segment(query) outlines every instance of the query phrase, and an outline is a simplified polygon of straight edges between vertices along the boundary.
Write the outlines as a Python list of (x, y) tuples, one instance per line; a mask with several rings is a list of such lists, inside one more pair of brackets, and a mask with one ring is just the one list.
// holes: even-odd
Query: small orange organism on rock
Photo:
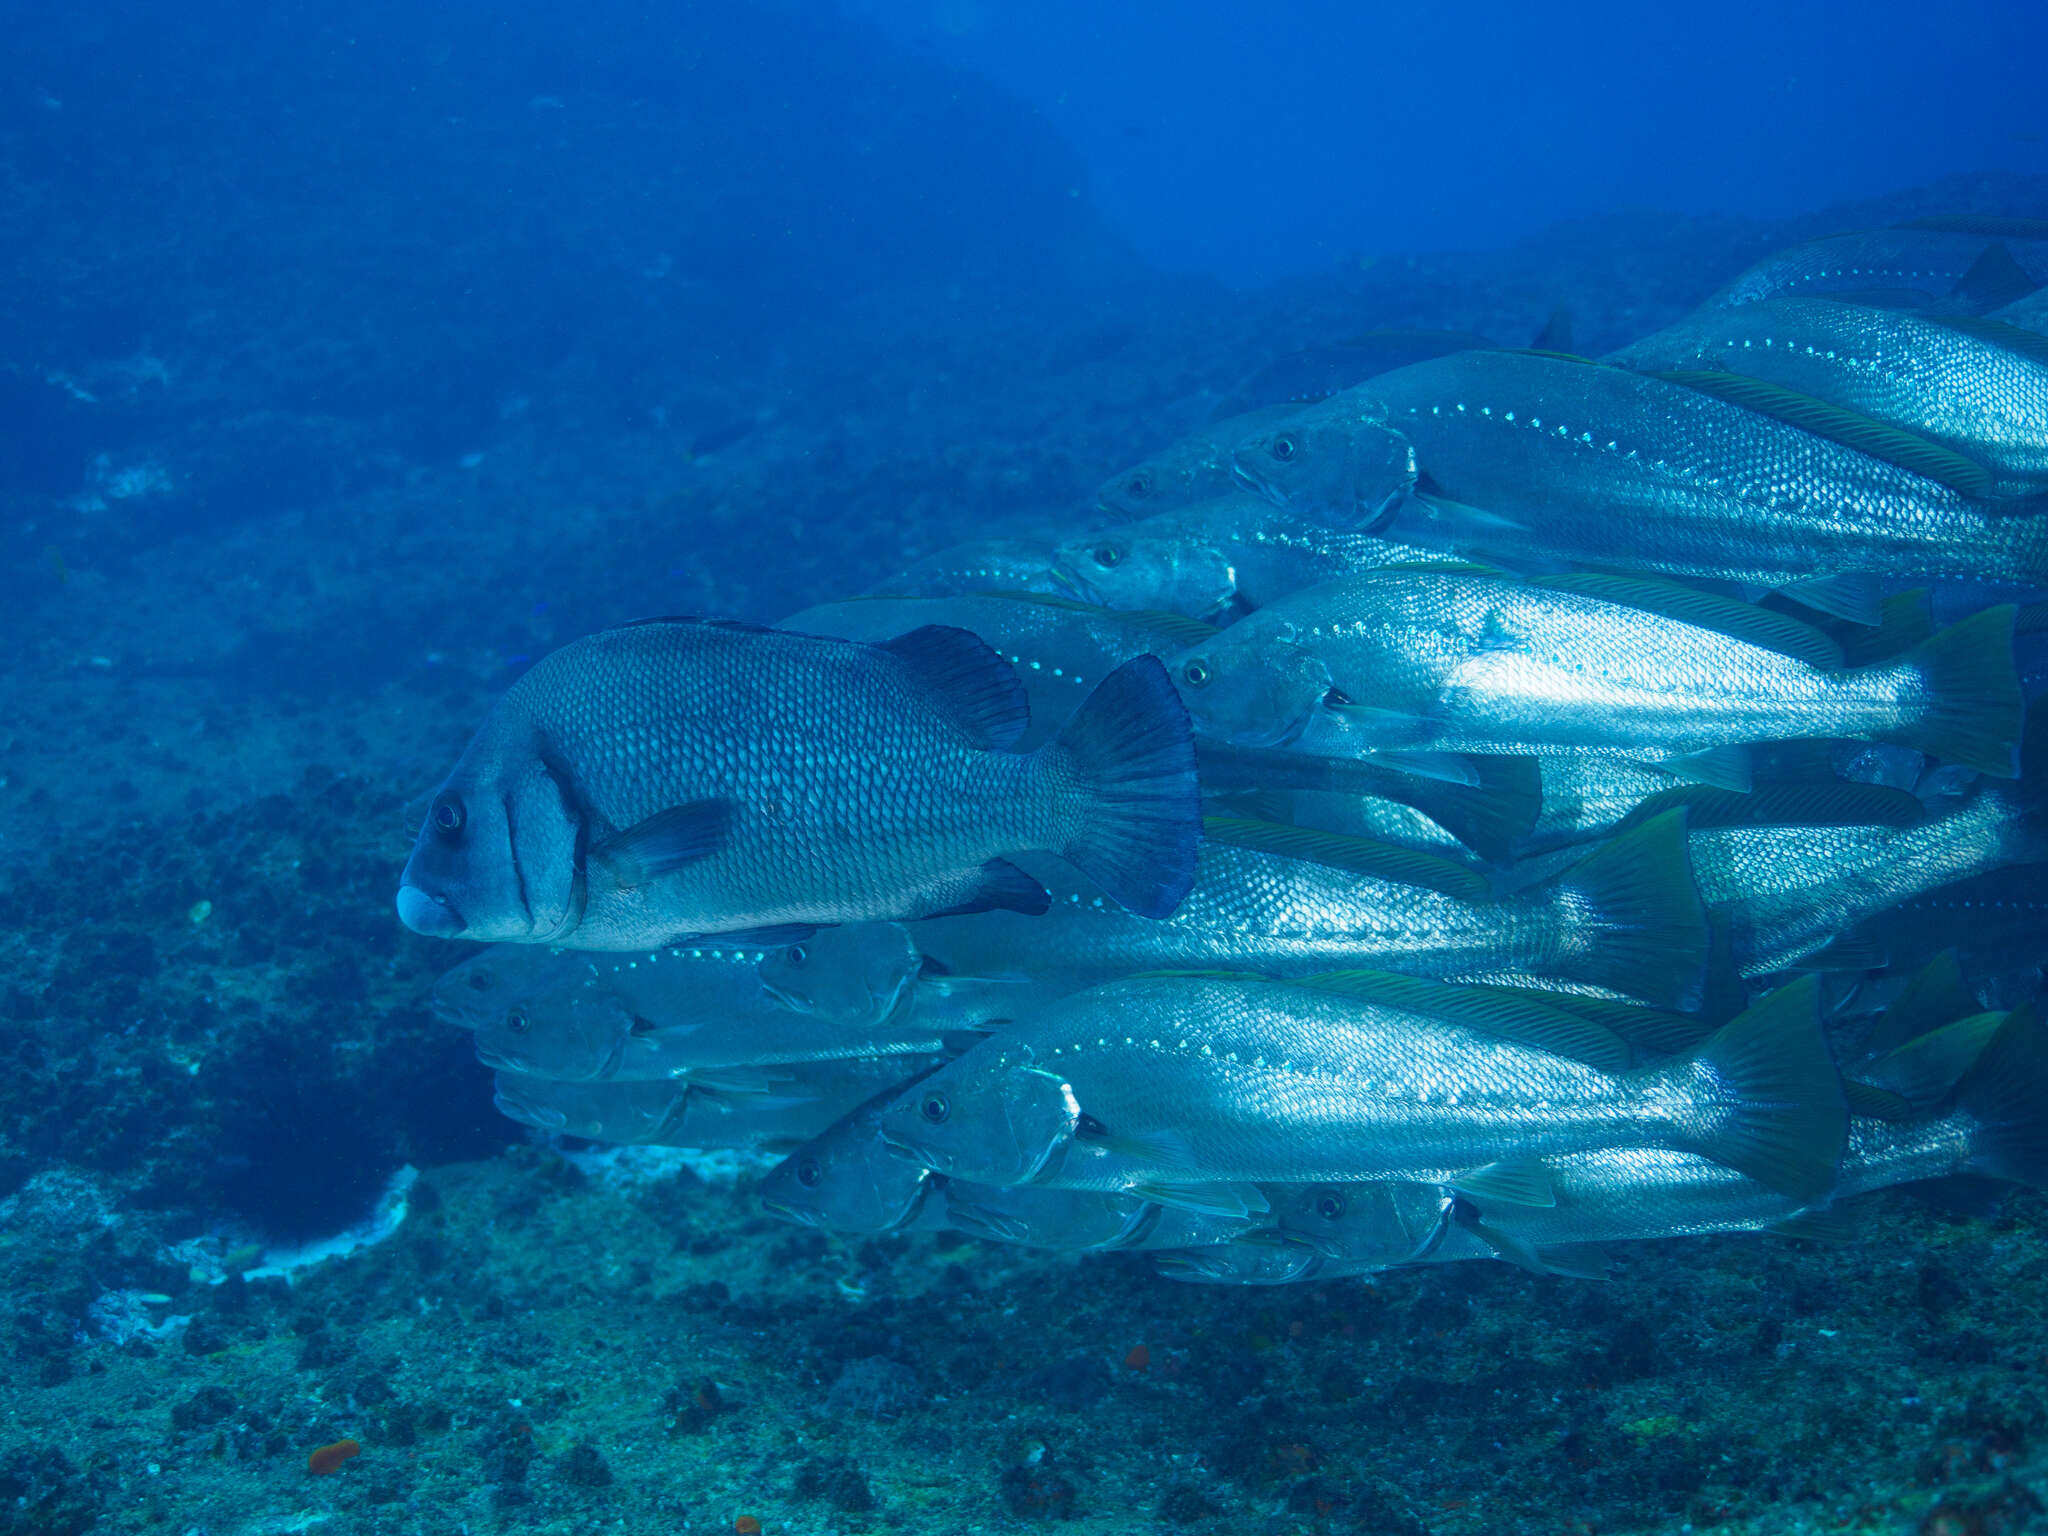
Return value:
[(344, 1439), (321, 1447), (312, 1452), (308, 1459), (309, 1472), (316, 1476), (331, 1475), (338, 1471), (344, 1462), (361, 1454), (362, 1447), (354, 1439)]

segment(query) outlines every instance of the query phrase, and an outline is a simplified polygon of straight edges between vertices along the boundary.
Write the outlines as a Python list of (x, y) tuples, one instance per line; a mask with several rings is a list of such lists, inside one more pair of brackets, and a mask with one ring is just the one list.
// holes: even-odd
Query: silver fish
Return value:
[(1232, 452), (1245, 435), (1288, 418), (1299, 407), (1283, 403), (1211, 423), (1159, 453), (1111, 477), (1097, 490), (1097, 505), (1111, 514), (1135, 519), (1173, 508), (1211, 500), (1237, 490)]
[(1117, 667), (1142, 655), (1173, 653), (1207, 636), (1210, 627), (1166, 613), (1123, 613), (1064, 597), (1015, 593), (990, 593), (964, 596), (921, 598), (868, 598), (822, 605), (790, 617), (784, 629), (876, 644), (930, 623), (955, 627), (976, 634), (1009, 663), (1022, 684), (1029, 705), (1029, 724), (1013, 745), (1017, 751), (1034, 748), (1049, 740), (1083, 703), (1091, 690)]
[(1775, 613), (1668, 583), (1626, 577), (1578, 576), (1523, 581), (1478, 571), (1427, 568), (1386, 570), (1324, 584), (1262, 609), (1173, 661), (1174, 672), (1200, 735), (1250, 746), (1292, 746), (1326, 755), (1407, 750), (1495, 753), (1613, 751), (1677, 758), (1752, 741), (1849, 737), (1899, 742), (1981, 771), (2015, 775), (2024, 707), (2012, 653), (2013, 608), (1991, 609), (1926, 641), (1898, 660), (1848, 670), (1827, 638)]
[(1242, 1241), (1188, 1250), (1157, 1253), (1154, 1264), (1161, 1277), (1188, 1283), (1253, 1285), (1266, 1286), (1336, 1280), (1367, 1275), (1384, 1266), (1330, 1259), (1303, 1245), (1279, 1246)]
[[(1782, 298), (1728, 309), (1706, 310), (1607, 356), (1606, 361), (1639, 371), (1711, 370), (1763, 381), (1912, 434), (1959, 454), (1966, 462), (1949, 468), (1911, 442), (1899, 445), (1927, 472), (1977, 494), (2023, 496), (2048, 490), (2048, 348), (2032, 333), (1987, 320), (1936, 320), (1904, 312), (1809, 298)], [(1826, 413), (1804, 413), (1822, 431), (1830, 424)], [(1882, 434), (1871, 434), (1870, 452), (1886, 452)], [(1802, 402), (1792, 399), (1777, 408), (1798, 412)]]
[(552, 983), (563, 963), (556, 952), (537, 946), (488, 946), (441, 975), (432, 987), (431, 1010), (445, 1023), (472, 1031), (503, 1019), (534, 987)]
[[(1278, 428), (1246, 437), (1234, 460), (1243, 479), (1281, 504), (1396, 539), (1527, 568), (1549, 562), (1746, 582), (1785, 590), (1805, 603), (1867, 623), (1878, 622), (1879, 578), (2035, 583), (2048, 580), (2048, 518), (2018, 516), (1900, 467), (1710, 395), (1618, 368), (1547, 356), (1504, 352), (1462, 354), (1385, 375), (1362, 391), (1334, 397)], [(1411, 445), (1423, 469), (1418, 496), (1398, 498), (1398, 479), (1384, 472), (1390, 433)]]
[(785, 1220), (837, 1232), (872, 1235), (946, 1225), (943, 1212), (931, 1198), (940, 1182), (931, 1172), (890, 1154), (880, 1136), (880, 1115), (899, 1090), (893, 1088), (857, 1108), (791, 1152), (762, 1178), (758, 1194), (764, 1210)]
[(1387, 1264), (1502, 1256), (1536, 1269), (1546, 1267), (1543, 1250), (1589, 1244), (1747, 1231), (1819, 1229), (1819, 1212), (1855, 1196), (1920, 1180), (1975, 1173), (2041, 1187), (2048, 1176), (2048, 1044), (2037, 1021), (2022, 1012), (2006, 1018), (1968, 1064), (1940, 1114), (1897, 1122), (1860, 1118), (1852, 1121), (1838, 1179), (1820, 1204), (1785, 1194), (1706, 1157), (1667, 1148), (1607, 1149), (1546, 1159), (1540, 1166), (1547, 1200), (1467, 1202), (1461, 1209), (1443, 1186), (1394, 1183), (1304, 1186), (1274, 1193), (1274, 1228), (1331, 1258)]
[(855, 924), (825, 930), (800, 943), (767, 951), (756, 965), (761, 987), (781, 1007), (838, 1027), (850, 1034), (877, 1030), (907, 1010), (922, 958), (901, 924)]
[(1909, 826), (1851, 821), (1840, 824), (1757, 824), (1751, 808), (1733, 803), (1725, 825), (1700, 802), (1690, 809), (1696, 823), (1689, 838), (1698, 886), (1711, 912), (1728, 928), (1735, 962), (1744, 976), (1762, 977), (1812, 959), (1855, 924), (1922, 893), (1986, 871), (2048, 858), (2048, 834), (2039, 806), (2023, 791), (1986, 783), (1948, 812)]
[(1457, 1170), (1610, 1147), (1659, 1146), (1698, 1152), (1801, 1198), (1815, 1198), (1832, 1184), (1847, 1122), (1840, 1085), (1820, 1031), (1812, 982), (1781, 988), (1682, 1059), (1634, 1070), (1608, 1070), (1545, 1048), (1589, 1036), (1551, 1010), (1487, 995), (1483, 1008), (1399, 977), (1305, 985), (1182, 975), (1120, 981), (1056, 1004), (971, 1049), (900, 1098), (884, 1115), (884, 1135), (900, 1155), (968, 1182), (1122, 1189), (1192, 1209), (1259, 1210), (1267, 1201), (1242, 1185), (1452, 1177)]
[(948, 1180), (944, 1192), (946, 1219), (954, 1228), (989, 1240), (1070, 1252), (1177, 1249), (1229, 1242), (1253, 1229), (1253, 1219), (1165, 1207), (1124, 1192), (1052, 1188), (1043, 1186), (995, 1187)]
[(1054, 566), (1056, 577), (1088, 599), (1115, 608), (1166, 611), (1205, 620), (1264, 605), (1303, 588), (1394, 563), (1428, 558), (1423, 549), (1324, 525), (1280, 509), (1256, 494), (1241, 492), (1099, 531), (1061, 545)]
[(1707, 928), (1686, 862), (1683, 823), (1674, 815), (1590, 854), (1551, 884), (1494, 900), (1481, 876), (1428, 855), (1299, 828), (1212, 818), (1190, 894), (1171, 918), (1157, 923), (1124, 915), (1085, 884), (1051, 870), (1054, 907), (1044, 918), (1026, 920), (1001, 913), (915, 924), (912, 939), (949, 980), (977, 978), (1011, 985), (1008, 1016), (1115, 978), (1153, 969), (1233, 970), (1296, 978), (1356, 965), (1431, 976), (1510, 969), (1541, 977), (1588, 982), (1666, 1005), (1689, 1007), (1697, 1000), (1707, 952)]
[(399, 888), (400, 918), (423, 934), (636, 951), (711, 932), (794, 938), (819, 925), (995, 907), (1042, 910), (1046, 894), (1005, 856), (1041, 847), (1073, 860), (1130, 909), (1165, 915), (1191, 880), (1199, 796), (1185, 714), (1157, 660), (1142, 657), (1110, 673), (1057, 739), (1033, 755), (1006, 751), (1028, 723), (1022, 690), (1006, 662), (965, 631), (929, 626), (877, 647), (718, 622), (660, 620), (594, 635), (543, 658), (498, 702), (433, 800)]
[(741, 1091), (706, 1087), (683, 1080), (560, 1082), (500, 1071), (494, 1079), (496, 1107), (509, 1118), (543, 1130), (597, 1142), (678, 1146), (705, 1149), (786, 1149), (821, 1133), (849, 1111), (881, 1091), (913, 1081), (943, 1058), (935, 1056), (854, 1059), (779, 1068)]
[(1768, 256), (1743, 272), (1706, 302), (1711, 307), (1742, 305), (1788, 295), (1841, 294), (1912, 306), (1946, 305), (1970, 311), (2009, 301), (2015, 294), (2048, 282), (2048, 230), (2024, 224), (1973, 228), (1965, 221), (1927, 220), (1920, 225), (1846, 233), (1808, 241)]
[[(562, 953), (475, 1030), (478, 1059), (499, 1070), (564, 1081), (704, 1079), (715, 1069), (934, 1052), (941, 1046), (937, 1034), (912, 1022), (909, 1005), (920, 959), (898, 925), (854, 925), (780, 952), (706, 945), (678, 946), (627, 956)], [(762, 969), (772, 967), (782, 984), (764, 983)], [(790, 960), (791, 949), (807, 952), (803, 962)]]

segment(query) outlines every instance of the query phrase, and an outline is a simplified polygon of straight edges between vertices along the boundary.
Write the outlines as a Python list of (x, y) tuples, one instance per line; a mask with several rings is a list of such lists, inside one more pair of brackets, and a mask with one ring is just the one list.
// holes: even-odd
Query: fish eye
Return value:
[(479, 969), (470, 973), (467, 979), (467, 984), (472, 991), (481, 992), (491, 990), (498, 984), (495, 975), (489, 969)]
[(950, 1114), (950, 1102), (944, 1093), (933, 1091), (925, 1094), (920, 1100), (919, 1111), (923, 1119), (928, 1123), (936, 1125), (945, 1122)]
[(786, 959), (790, 965), (801, 967), (807, 963), (807, 952), (802, 945), (791, 945), (786, 953)]
[(1287, 462), (1294, 459), (1298, 451), (1297, 443), (1293, 435), (1284, 433), (1275, 437), (1270, 444), (1270, 450), (1272, 457), (1281, 462)]
[(1337, 709), (1350, 705), (1354, 702), (1351, 697), (1338, 688), (1332, 686), (1323, 696), (1322, 703), (1325, 708)]
[(795, 1177), (802, 1186), (809, 1188), (817, 1186), (822, 1181), (822, 1167), (815, 1158), (805, 1158), (798, 1162), (795, 1169)]
[(524, 1011), (516, 1009), (507, 1014), (506, 1023), (508, 1030), (514, 1034), (523, 1036), (530, 1032), (530, 1021)]
[(1144, 497), (1150, 494), (1152, 483), (1149, 474), (1139, 473), (1131, 476), (1126, 485), (1127, 493), (1134, 497)]
[(1096, 546), (1091, 552), (1091, 556), (1097, 564), (1105, 568), (1112, 568), (1119, 564), (1123, 558), (1123, 552), (1116, 544), (1104, 543)]
[(451, 836), (462, 829), (466, 820), (465, 808), (460, 800), (453, 796), (443, 796), (434, 801), (429, 814), (430, 823), (436, 831), (445, 836)]
[(1324, 1193), (1317, 1198), (1314, 1207), (1315, 1213), (1323, 1219), (1334, 1221), (1343, 1215), (1345, 1208), (1344, 1197), (1335, 1193)]
[(1188, 661), (1182, 668), (1182, 679), (1192, 688), (1203, 688), (1211, 679), (1212, 674), (1206, 663), (1198, 659)]

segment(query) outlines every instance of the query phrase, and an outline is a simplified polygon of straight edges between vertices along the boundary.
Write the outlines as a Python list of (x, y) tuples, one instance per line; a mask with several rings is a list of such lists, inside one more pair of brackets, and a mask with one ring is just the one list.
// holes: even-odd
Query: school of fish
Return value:
[(484, 944), (441, 978), (436, 1011), (471, 1032), (505, 1115), (545, 1132), (597, 1142), (740, 1149), (774, 1157), (759, 1199), (784, 1219), (855, 1236), (936, 1229), (1057, 1251), (1149, 1249), (1161, 1275), (1200, 1283), (1279, 1284), (1471, 1259), (1598, 1277), (1617, 1243), (1736, 1231), (1843, 1237), (1863, 1193), (1956, 1174), (2048, 1186), (2048, 710), (2027, 711), (2048, 681), (2048, 224), (1954, 217), (1811, 242), (1757, 263), (1680, 322), (1598, 360), (1571, 355), (1562, 312), (1527, 350), (1463, 333), (1379, 332), (1280, 358), (1231, 391), (1208, 424), (1113, 477), (1058, 536), (944, 550), (863, 596), (808, 609), (773, 627), (702, 618), (651, 620), (581, 639), (533, 665), (493, 708), (431, 801), (396, 897), (408, 928)]

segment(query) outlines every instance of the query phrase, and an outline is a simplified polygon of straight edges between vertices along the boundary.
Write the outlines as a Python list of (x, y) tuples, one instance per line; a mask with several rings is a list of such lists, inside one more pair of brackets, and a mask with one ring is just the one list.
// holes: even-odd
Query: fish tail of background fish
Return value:
[(1834, 1185), (1847, 1139), (1848, 1117), (1840, 1077), (1821, 1028), (1817, 982), (1808, 976), (1768, 994), (1679, 1061), (1648, 1070), (1653, 1102), (1669, 1097), (1678, 1134), (1674, 1144), (1746, 1174), (1776, 1190), (1802, 1200), (1820, 1199)]
[(1548, 900), (1559, 917), (1565, 948), (1549, 972), (1561, 979), (1603, 987), (1662, 1006), (1688, 1011), (1699, 1007), (1703, 996), (1710, 949), (1708, 918), (1692, 871), (1683, 807), (1659, 815), (1604, 844), (1564, 872), (1535, 897)]
[(1914, 705), (1895, 729), (1881, 733), (1882, 737), (1941, 759), (1999, 777), (2017, 777), (2025, 703), (2014, 655), (2015, 607), (2008, 605), (1982, 611), (1923, 641), (1885, 673), (1898, 677)]
[(1073, 832), (1057, 851), (1125, 909), (1157, 920), (1173, 913), (1193, 885), (1201, 823), (1200, 793), (1189, 717), (1161, 661), (1145, 654), (1119, 667), (1103, 680), (1061, 731), (1036, 757), (1039, 770), (1051, 774), (1073, 808)]
[(2028, 1009), (2019, 1009), (2002, 1025), (1957, 1090), (1956, 1105), (1976, 1121), (1967, 1165), (1971, 1171), (2041, 1189), (2048, 1188), (2048, 1028)]

